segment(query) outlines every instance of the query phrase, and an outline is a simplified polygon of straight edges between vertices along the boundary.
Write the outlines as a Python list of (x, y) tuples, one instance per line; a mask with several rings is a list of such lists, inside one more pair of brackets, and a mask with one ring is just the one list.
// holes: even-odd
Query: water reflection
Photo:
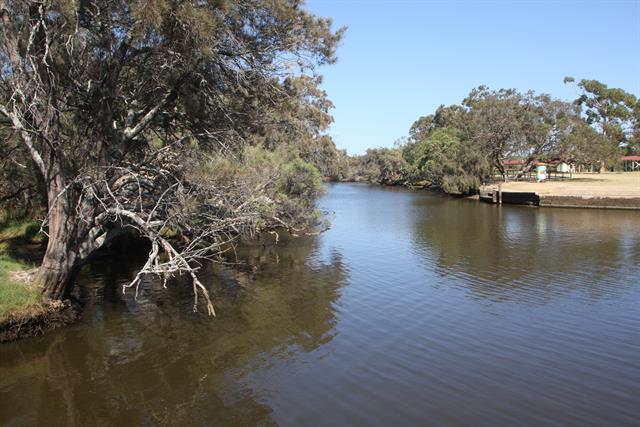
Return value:
[(561, 293), (576, 291), (584, 292), (591, 298), (605, 297), (622, 292), (634, 283), (633, 277), (637, 277), (640, 257), (640, 215), (636, 212), (575, 209), (542, 209), (513, 206), (495, 206), (461, 200), (454, 201), (433, 198), (415, 200), (415, 206), (425, 213), (415, 217), (415, 232), (412, 236), (416, 253), (425, 260), (436, 263), (436, 271), (443, 277), (457, 278), (456, 284), (467, 286), (474, 296), (498, 301), (507, 300), (523, 303), (538, 303), (546, 301)]
[(264, 390), (254, 387), (247, 378), (250, 373), (283, 363), (300, 352), (309, 352), (334, 338), (335, 304), (346, 276), (340, 253), (334, 251), (327, 257), (317, 257), (318, 238), (303, 238), (274, 245), (246, 247), (238, 254), (239, 264), (232, 267), (210, 266), (201, 275), (214, 294), (218, 316), (214, 321), (190, 312), (191, 298), (188, 287), (176, 281), (166, 291), (158, 290), (158, 284), (148, 284), (137, 302), (129, 295), (122, 296), (120, 285), (132, 277), (137, 251), (98, 260), (82, 273), (80, 292), (86, 308), (82, 323), (41, 338), (0, 347), (0, 424), (62, 424), (71, 425), (124, 424), (272, 425), (270, 408), (263, 403)]
[(201, 274), (212, 291), (219, 316), (215, 321), (191, 312), (191, 288), (175, 280), (166, 291), (149, 282), (137, 302), (121, 293), (120, 285), (129, 281), (143, 252), (127, 245), (119, 256), (97, 261), (84, 271), (79, 294), (86, 307), (82, 323), (41, 338), (0, 346), (0, 424), (19, 425), (48, 424), (152, 424), (248, 426), (261, 425), (371, 425), (635, 425), (640, 415), (640, 286), (640, 215), (636, 212), (498, 207), (397, 189), (345, 184), (332, 186), (321, 206), (335, 213), (332, 228), (321, 236), (287, 240), (275, 247), (269, 239), (239, 250), (240, 265), (210, 266)]

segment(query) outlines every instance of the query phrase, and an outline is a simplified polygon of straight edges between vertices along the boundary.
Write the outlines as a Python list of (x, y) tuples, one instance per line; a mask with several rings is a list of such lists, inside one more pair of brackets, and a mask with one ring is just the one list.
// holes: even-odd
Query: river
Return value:
[(100, 257), (81, 272), (77, 289), (85, 308), (79, 323), (43, 336), (0, 346), (0, 425), (205, 425), (228, 426), (280, 425), (284, 426), (573, 425), (638, 425), (640, 418), (640, 216), (639, 212), (495, 206), (419, 192), (355, 184), (331, 184), (319, 205), (330, 213), (331, 228), (321, 235), (289, 239), (285, 235), (276, 247), (271, 239), (238, 249), (238, 266), (208, 266), (200, 275), (213, 294), (218, 318), (191, 312), (191, 289), (179, 280), (170, 282), (167, 291), (154, 281), (146, 282), (137, 302), (131, 293), (122, 296), (121, 285), (130, 280), (145, 253), (125, 246), (118, 256)]

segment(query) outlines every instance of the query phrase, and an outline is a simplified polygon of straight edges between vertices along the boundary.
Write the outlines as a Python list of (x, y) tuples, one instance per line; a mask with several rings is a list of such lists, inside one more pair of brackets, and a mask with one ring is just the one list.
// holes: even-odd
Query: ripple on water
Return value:
[(81, 323), (37, 339), (0, 347), (0, 424), (27, 425), (44, 423), (89, 424), (106, 419), (110, 424), (289, 425), (634, 425), (640, 417), (640, 287), (640, 217), (636, 212), (500, 207), (395, 189), (345, 184), (331, 186), (321, 205), (334, 213), (332, 229), (320, 236), (239, 248), (240, 268), (207, 266), (201, 273), (214, 298), (218, 316), (214, 321), (191, 311), (192, 293), (188, 282), (177, 278), (163, 291), (155, 281), (146, 282), (136, 302), (131, 292), (123, 296), (120, 288), (132, 278), (144, 250), (98, 259), (80, 275), (79, 297), (86, 306)]

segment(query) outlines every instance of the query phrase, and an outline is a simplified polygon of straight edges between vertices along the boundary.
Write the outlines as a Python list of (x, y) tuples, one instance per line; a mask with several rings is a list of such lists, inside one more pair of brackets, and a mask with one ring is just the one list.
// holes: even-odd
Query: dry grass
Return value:
[(600, 197), (623, 198), (636, 198), (640, 197), (640, 172), (621, 172), (617, 173), (589, 174), (574, 174), (572, 179), (568, 179), (563, 181), (555, 180), (551, 180), (543, 183), (527, 182), (510, 182), (502, 184), (502, 191), (527, 192), (535, 192), (542, 196), (573, 196), (578, 197), (585, 196)]

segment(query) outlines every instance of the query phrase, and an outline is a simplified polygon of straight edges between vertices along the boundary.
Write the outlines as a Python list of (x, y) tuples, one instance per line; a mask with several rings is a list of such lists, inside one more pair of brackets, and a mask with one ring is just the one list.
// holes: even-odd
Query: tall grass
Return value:
[(0, 223), (0, 320), (12, 312), (19, 311), (37, 305), (41, 303), (41, 294), (39, 289), (35, 285), (13, 278), (13, 273), (27, 270), (34, 267), (11, 256), (9, 249), (10, 242), (17, 242), (27, 243), (37, 241), (41, 237), (37, 234), (39, 228), (37, 223), (32, 221), (9, 221)]

